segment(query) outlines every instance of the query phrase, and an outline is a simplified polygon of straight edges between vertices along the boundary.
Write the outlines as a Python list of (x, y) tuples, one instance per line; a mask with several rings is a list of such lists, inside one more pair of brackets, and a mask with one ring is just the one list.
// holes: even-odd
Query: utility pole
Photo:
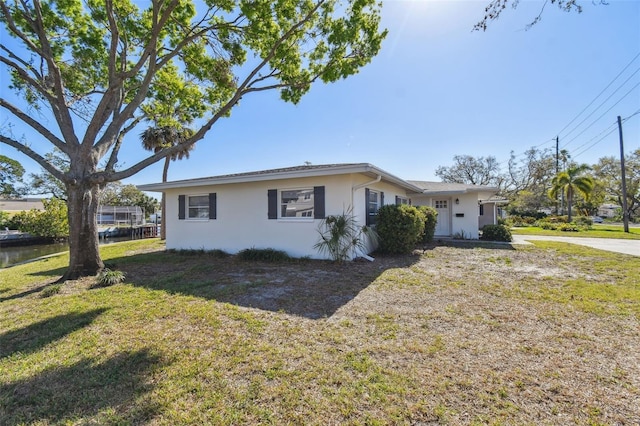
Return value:
[[(559, 148), (560, 142), (560, 138), (556, 135), (556, 178), (558, 177), (558, 173), (560, 173), (560, 165), (559, 167), (560, 155), (558, 150)], [(558, 203), (558, 198), (559, 194), (557, 192), (556, 194), (556, 216), (560, 216), (560, 206)]]
[(622, 190), (622, 200), (623, 224), (625, 233), (629, 233), (629, 227), (627, 209), (627, 199), (626, 182), (625, 161), (624, 154), (623, 137), (621, 117), (618, 115), (617, 119), (619, 131), (621, 166)]

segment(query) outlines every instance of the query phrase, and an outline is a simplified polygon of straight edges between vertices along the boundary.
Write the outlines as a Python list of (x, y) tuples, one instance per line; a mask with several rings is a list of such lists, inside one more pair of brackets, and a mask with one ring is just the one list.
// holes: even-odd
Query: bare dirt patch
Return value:
[[(571, 259), (552, 250), (435, 246), (410, 256), (379, 257), (372, 263), (363, 261), (345, 264), (310, 261), (271, 264), (241, 262), (234, 259), (207, 259), (202, 256), (185, 257), (177, 263), (160, 262), (146, 265), (123, 265), (130, 282), (137, 285), (224, 302), (241, 307), (266, 322), (259, 339), (281, 351), (282, 368), (290, 372), (310, 370), (309, 376), (298, 372), (303, 383), (297, 383), (293, 372), (288, 383), (310, 398), (338, 398), (341, 380), (333, 377), (321, 365), (345, 364), (353, 367), (353, 380), (364, 380), (368, 387), (378, 375), (388, 381), (386, 396), (372, 396), (349, 402), (349, 409), (322, 413), (322, 423), (352, 422), (353, 410), (374, 413), (389, 420), (389, 407), (379, 405), (392, 400), (408, 424), (480, 424), (502, 422), (509, 424), (640, 424), (640, 323), (635, 315), (600, 315), (584, 312), (569, 303), (560, 303), (537, 296), (550, 288), (561, 288), (567, 280), (611, 281), (611, 277), (572, 266)], [(259, 398), (255, 403), (277, 408), (276, 402)], [(227, 379), (233, 382), (244, 380), (235, 371)]]

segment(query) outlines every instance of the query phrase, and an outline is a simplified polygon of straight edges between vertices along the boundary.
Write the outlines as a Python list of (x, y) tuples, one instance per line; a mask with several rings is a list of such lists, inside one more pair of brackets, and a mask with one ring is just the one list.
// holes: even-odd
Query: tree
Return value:
[[(489, 22), (498, 19), (502, 12), (506, 9), (509, 4), (515, 9), (518, 5), (520, 0), (492, 0), (485, 8), (485, 15), (481, 21), (474, 26), (474, 30), (479, 30), (486, 31), (488, 27)], [(548, 3), (555, 4), (560, 9), (567, 12), (574, 11), (578, 13), (582, 13), (582, 7), (577, 0), (545, 0), (542, 4), (539, 14), (533, 18), (531, 22), (526, 26), (527, 30), (540, 21), (545, 8)], [(598, 4), (607, 4), (605, 0), (599, 0)]]
[[(185, 145), (184, 143), (193, 133), (192, 129), (181, 127), (165, 126), (163, 127), (148, 127), (141, 135), (142, 145), (145, 150), (156, 152), (160, 152), (161, 150), (175, 146), (183, 146), (183, 149), (165, 158), (162, 177), (162, 182), (167, 182), (168, 178), (168, 170), (171, 161), (181, 160), (184, 158), (189, 158), (189, 153), (196, 145)], [(161, 240), (166, 240), (166, 215), (164, 214), (166, 205), (166, 197), (163, 191), (161, 199), (161, 208), (162, 212), (161, 221)]]
[(572, 222), (572, 207), (574, 195), (579, 194), (583, 196), (587, 200), (594, 186), (594, 180), (589, 176), (584, 176), (583, 173), (591, 168), (586, 165), (568, 167), (566, 171), (561, 172), (552, 179), (552, 187), (549, 194), (552, 199), (556, 199), (557, 194), (561, 193), (565, 194), (568, 210), (568, 221)]
[(443, 182), (472, 184), (475, 185), (485, 185), (500, 186), (503, 181), (500, 171), (500, 166), (495, 157), (492, 156), (475, 158), (469, 155), (457, 155), (453, 158), (455, 165), (448, 167), (439, 166), (436, 170), (435, 174), (442, 179)]
[(508, 170), (505, 177), (504, 187), (502, 192), (510, 201), (510, 207), (518, 211), (537, 211), (550, 205), (550, 201), (547, 194), (551, 187), (551, 181), (555, 173), (555, 157), (550, 150), (539, 150), (535, 148), (531, 148), (524, 153), (522, 159), (518, 160), (512, 151), (508, 165)]
[[(594, 174), (597, 181), (602, 184), (608, 200), (622, 206), (623, 202), (621, 170), (620, 159), (613, 157), (602, 157), (594, 167)], [(630, 154), (625, 156), (625, 167), (627, 198), (627, 214), (630, 219), (636, 218), (640, 216), (640, 149), (637, 149)]]
[[(48, 0), (19, 1), (0, 0), (0, 20), (13, 41), (0, 46), (0, 63), (11, 73), (11, 86), (28, 105), (19, 106), (0, 96), (0, 107), (21, 123), (31, 128), (40, 138), (60, 150), (69, 161), (69, 170), (61, 170), (36, 151), (37, 144), (30, 144), (6, 131), (0, 131), (0, 141), (27, 155), (64, 184), (67, 194), (70, 253), (69, 267), (61, 280), (95, 274), (104, 267), (98, 249), (96, 214), (100, 189), (108, 183), (124, 179), (202, 139), (221, 118), (228, 116), (240, 100), (255, 92), (278, 90), (282, 100), (297, 103), (315, 81), (332, 82), (353, 75), (376, 55), (387, 32), (379, 30), (380, 6), (375, 0), (351, 0), (341, 4), (331, 0), (250, 1), (242, 0), (151, 0), (141, 9), (131, 0), (112, 1)], [(197, 124), (192, 135), (183, 143), (162, 149), (122, 170), (115, 170), (121, 147), (129, 141), (126, 137), (144, 119), (165, 126), (173, 119), (176, 123)], [(44, 125), (28, 111), (45, 107), (52, 117), (53, 125)], [(180, 111), (180, 117), (171, 117), (174, 111)]]
[(0, 196), (5, 197), (9, 197), (17, 195), (18, 191), (14, 184), (20, 182), (24, 173), (24, 169), (21, 164), (17, 161), (3, 155), (0, 155)]

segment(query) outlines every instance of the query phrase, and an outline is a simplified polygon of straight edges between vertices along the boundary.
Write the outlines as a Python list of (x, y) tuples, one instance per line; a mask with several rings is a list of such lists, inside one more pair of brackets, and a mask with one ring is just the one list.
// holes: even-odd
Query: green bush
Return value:
[(584, 216), (579, 216), (574, 218), (574, 221), (577, 225), (585, 227), (590, 227), (594, 224), (590, 217)]
[(480, 239), (488, 241), (495, 241), (512, 242), (512, 235), (510, 231), (506, 226), (502, 225), (485, 225), (482, 229), (482, 235)]
[(381, 252), (397, 254), (401, 254), (410, 253), (423, 236), (426, 217), (416, 207), (405, 205), (384, 205), (377, 211), (376, 231), (380, 239), (380, 244), (379, 248)]
[(34, 236), (49, 238), (61, 238), (69, 236), (69, 230), (67, 214), (67, 206), (64, 201), (56, 198), (42, 200), (44, 207), (43, 211), (33, 209), (28, 211), (23, 211), (16, 214), (12, 219), (13, 224), (21, 231), (26, 232)]
[(254, 261), (275, 262), (279, 262), (291, 260), (291, 257), (287, 253), (283, 251), (270, 248), (263, 249), (251, 248), (242, 250), (237, 254), (238, 259), (246, 261)]
[(436, 209), (432, 207), (426, 206), (417, 206), (418, 210), (425, 216), (424, 226), (424, 230), (422, 238), (422, 243), (430, 243), (433, 239), (437, 222), (438, 213)]

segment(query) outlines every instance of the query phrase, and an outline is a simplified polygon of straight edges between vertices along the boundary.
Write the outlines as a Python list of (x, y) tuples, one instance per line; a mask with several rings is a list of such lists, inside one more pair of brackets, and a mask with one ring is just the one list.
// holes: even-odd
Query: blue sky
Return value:
[[(509, 8), (484, 32), (472, 32), (473, 25), (481, 19), (488, 0), (458, 1), (383, 1), (383, 25), (390, 30), (380, 54), (356, 76), (330, 85), (317, 84), (298, 105), (283, 103), (276, 92), (248, 95), (227, 119), (221, 120), (197, 146), (190, 159), (171, 163), (169, 180), (300, 165), (307, 161), (313, 164), (353, 162), (368, 162), (406, 179), (438, 180), (434, 173), (438, 166), (450, 166), (454, 155), (494, 156), (505, 165), (512, 150), (519, 155), (532, 146), (556, 148), (552, 139), (560, 135), (560, 147), (568, 150), (580, 162), (593, 163), (604, 155), (620, 155), (617, 129), (604, 139), (601, 132), (611, 130), (617, 116), (628, 117), (640, 109), (640, 0), (610, 0), (607, 6), (583, 2), (583, 14), (563, 12), (548, 4), (539, 23), (526, 32), (525, 27), (539, 12), (543, 1), (522, 1), (516, 10)], [(624, 122), (625, 152), (640, 148), (640, 113)], [(121, 158), (129, 166), (144, 156), (135, 133), (131, 135)], [(156, 164), (124, 182), (138, 184), (156, 182), (161, 179), (161, 164)], [(0, 153), (20, 160), (29, 171), (38, 171), (40, 167), (1, 144)], [(582, 115), (578, 116), (608, 84), (612, 84)], [(631, 62), (630, 66), (614, 82), (613, 79)]]

